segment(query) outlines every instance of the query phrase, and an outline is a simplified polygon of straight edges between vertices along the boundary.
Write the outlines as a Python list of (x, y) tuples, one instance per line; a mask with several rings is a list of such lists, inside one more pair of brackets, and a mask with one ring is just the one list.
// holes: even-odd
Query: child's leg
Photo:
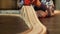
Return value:
[(47, 16), (47, 12), (45, 12), (41, 10), (40, 10), (36, 12), (38, 17), (46, 17)]

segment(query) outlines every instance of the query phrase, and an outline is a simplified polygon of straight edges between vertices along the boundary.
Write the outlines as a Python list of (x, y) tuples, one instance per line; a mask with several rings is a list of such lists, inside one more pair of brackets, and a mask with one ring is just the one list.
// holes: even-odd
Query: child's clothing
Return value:
[(47, 8), (42, 2), (40, 7), (34, 6), (34, 8), (36, 11), (40, 10), (44, 11), (48, 9)]
[(24, 0), (24, 5), (30, 5), (31, 4), (31, 0)]

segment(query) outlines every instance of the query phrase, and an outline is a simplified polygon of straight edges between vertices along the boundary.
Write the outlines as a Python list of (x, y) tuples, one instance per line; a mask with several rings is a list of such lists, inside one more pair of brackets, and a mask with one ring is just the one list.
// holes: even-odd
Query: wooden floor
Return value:
[(1, 16), (0, 14), (0, 34), (17, 34), (25, 31), (29, 29), (27, 25), (25, 24), (24, 20), (19, 17), (13, 16)]
[[(28, 29), (29, 29), (22, 19), (18, 17), (15, 17), (11, 16), (13, 17), (9, 16), (0, 16), (0, 34), (16, 34), (27, 30)], [(59, 13), (59, 14), (54, 15), (53, 17), (43, 18), (39, 18), (39, 19), (43, 25), (44, 24), (47, 28), (48, 32), (48, 34), (60, 34), (60, 14), (58, 11), (57, 13)]]
[(52, 17), (44, 18), (39, 18), (40, 21), (47, 27), (48, 33), (49, 34), (60, 34), (60, 14), (57, 14)]

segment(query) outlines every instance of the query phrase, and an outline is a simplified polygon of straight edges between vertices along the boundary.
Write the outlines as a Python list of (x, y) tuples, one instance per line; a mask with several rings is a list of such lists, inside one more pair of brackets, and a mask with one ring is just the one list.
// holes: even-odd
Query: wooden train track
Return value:
[(46, 28), (38, 19), (36, 15), (35, 11), (32, 6), (23, 6), (21, 10), (21, 16), (25, 21), (25, 22), (28, 26), (29, 28), (30, 29), (26, 31), (19, 34), (46, 34)]

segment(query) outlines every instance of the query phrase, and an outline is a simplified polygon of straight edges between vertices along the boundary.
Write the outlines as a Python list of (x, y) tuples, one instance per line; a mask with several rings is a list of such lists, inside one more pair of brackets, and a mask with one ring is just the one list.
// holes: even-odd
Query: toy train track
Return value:
[(25, 21), (26, 25), (27, 24), (29, 28), (30, 29), (26, 31), (19, 34), (46, 34), (46, 28), (38, 19), (34, 10), (32, 6), (23, 6), (21, 10), (21, 16)]

